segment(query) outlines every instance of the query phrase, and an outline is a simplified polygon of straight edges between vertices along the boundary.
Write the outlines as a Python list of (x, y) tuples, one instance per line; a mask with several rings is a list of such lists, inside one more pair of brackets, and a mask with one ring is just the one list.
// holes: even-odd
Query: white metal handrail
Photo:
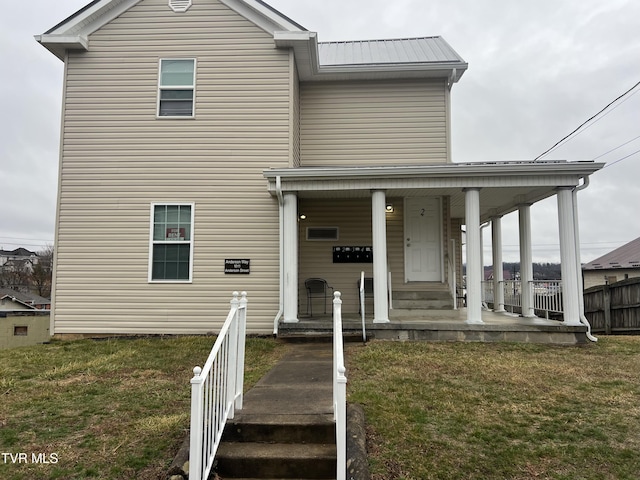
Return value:
[(537, 280), (533, 282), (534, 302), (534, 310), (545, 311), (545, 315), (548, 319), (550, 312), (557, 313), (563, 313), (562, 292), (562, 282), (559, 280)]
[[(533, 289), (534, 311), (543, 311), (548, 319), (549, 313), (563, 313), (562, 294), (562, 280), (534, 280), (531, 284)], [(506, 280), (500, 283), (504, 293), (504, 306), (508, 306), (514, 308), (522, 308), (522, 284), (520, 280)]]
[(233, 292), (230, 310), (208, 358), (203, 367), (196, 366), (193, 370), (194, 376), (191, 380), (192, 389), (189, 469), (189, 480), (203, 480), (208, 478), (227, 420), (234, 418), (235, 410), (242, 409), (243, 393), (247, 296), (246, 292)]
[(346, 427), (347, 423), (346, 412), (346, 386), (347, 382), (344, 358), (343, 333), (342, 324), (342, 314), (341, 310), (342, 306), (341, 293), (338, 291), (334, 292), (333, 310), (333, 395), (334, 419), (336, 423), (336, 447), (337, 451), (336, 474), (336, 480), (346, 480)]
[(361, 316), (363, 342), (366, 342), (366, 336), (365, 313), (365, 292), (364, 294), (365, 286), (365, 272), (361, 270), (361, 275), (359, 287), (359, 296)]

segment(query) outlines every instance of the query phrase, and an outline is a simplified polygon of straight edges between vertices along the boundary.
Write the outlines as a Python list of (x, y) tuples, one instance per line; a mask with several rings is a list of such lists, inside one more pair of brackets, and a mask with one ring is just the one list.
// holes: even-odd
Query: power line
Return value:
[(611, 166), (628, 158), (639, 153), (640, 153), (640, 150), (638, 150), (617, 160), (610, 163), (607, 163), (603, 169)]
[(628, 144), (640, 138), (640, 135), (636, 137), (612, 149), (592, 159), (592, 161), (594, 161)]
[(575, 129), (570, 133), (557, 142), (551, 147), (541, 154), (534, 159), (535, 162), (550, 152), (558, 146), (567, 139), (572, 136), (588, 123), (590, 122), (600, 115), (615, 103), (627, 95), (640, 85), (640, 81), (624, 93), (608, 104), (602, 109), (597, 113), (584, 122)]

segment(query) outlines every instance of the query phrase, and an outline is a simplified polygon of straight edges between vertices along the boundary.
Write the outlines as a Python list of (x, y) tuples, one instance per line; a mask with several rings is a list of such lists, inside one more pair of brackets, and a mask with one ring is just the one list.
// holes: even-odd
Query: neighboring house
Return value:
[(5, 269), (10, 269), (23, 271), (24, 270), (32, 271), (34, 265), (38, 263), (38, 257), (37, 253), (28, 250), (22, 247), (10, 251), (4, 250), (0, 250), (0, 268)]
[(582, 270), (585, 289), (595, 286), (610, 284), (630, 278), (640, 277), (640, 237), (582, 266)]
[(0, 310), (17, 310), (32, 309), (43, 310), (50, 309), (51, 304), (51, 300), (29, 292), (18, 291), (5, 288), (0, 288), (0, 300), (2, 303)]
[(481, 323), (481, 223), (492, 220), (496, 258), (501, 258), (500, 217), (516, 210), (520, 211), (522, 262), (531, 264), (530, 205), (557, 194), (565, 297), (572, 300), (564, 322), (579, 325), (579, 261), (576, 239), (576, 187), (603, 165), (590, 162), (506, 162), (455, 164), (451, 157), (450, 92), (468, 65), (441, 37), (320, 43), (317, 35), (258, 0), (97, 0), (35, 39), (65, 63), (63, 111), (51, 333), (205, 333), (222, 325), (232, 289), (250, 292), (250, 333), (269, 333), (276, 321), (297, 322), (305, 311), (305, 279), (319, 276), (342, 293), (344, 314), (358, 312), (356, 284), (361, 271), (374, 278), (374, 322), (389, 322), (389, 289), (397, 293), (433, 290), (450, 294), (449, 308), (453, 308), (457, 279), (461, 279), (461, 224), (466, 225), (468, 323)]

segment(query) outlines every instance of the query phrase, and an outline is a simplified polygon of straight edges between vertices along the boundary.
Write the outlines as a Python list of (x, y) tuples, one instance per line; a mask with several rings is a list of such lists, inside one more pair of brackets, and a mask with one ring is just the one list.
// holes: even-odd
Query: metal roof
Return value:
[(583, 266), (583, 270), (593, 270), (626, 269), (640, 268), (640, 237), (616, 249), (611, 252), (592, 261)]
[(441, 36), (429, 37), (377, 40), (357, 41), (318, 42), (319, 62), (321, 66), (398, 64), (464, 62), (464, 61)]

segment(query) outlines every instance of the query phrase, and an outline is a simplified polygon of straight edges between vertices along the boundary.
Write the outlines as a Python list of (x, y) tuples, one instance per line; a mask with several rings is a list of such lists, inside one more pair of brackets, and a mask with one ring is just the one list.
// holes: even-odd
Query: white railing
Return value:
[(235, 409), (242, 410), (245, 345), (247, 294), (243, 291), (240, 298), (238, 292), (233, 292), (230, 311), (203, 368), (196, 366), (193, 371), (194, 376), (191, 380), (192, 389), (189, 470), (189, 480), (203, 480), (208, 478), (227, 420), (234, 418)]
[(361, 270), (361, 274), (359, 288), (359, 296), (361, 316), (363, 342), (366, 342), (366, 336), (365, 313), (365, 276), (364, 278), (365, 272)]
[(457, 289), (456, 266), (456, 255), (455, 257), (456, 248), (455, 239), (451, 239), (451, 244), (449, 249), (448, 262), (447, 260), (449, 286), (450, 290), (453, 300), (454, 309), (458, 309), (458, 294)]
[(542, 280), (542, 281), (533, 281), (534, 301), (534, 310), (540, 311), (544, 311), (546, 318), (549, 318), (549, 313), (563, 313), (562, 294), (562, 282), (559, 280)]
[(522, 294), (521, 281), (517, 280), (505, 280), (501, 282), (504, 294), (504, 307), (511, 307), (511, 311), (513, 312), (515, 308), (522, 308)]
[[(563, 313), (562, 294), (562, 282), (559, 280), (536, 280), (532, 282), (534, 304), (533, 305), (534, 311), (543, 312), (548, 319), (550, 313)], [(506, 280), (501, 283), (504, 293), (504, 307), (511, 307), (512, 312), (517, 308), (522, 308), (522, 284), (520, 280)], [(490, 287), (490, 282), (483, 282), (487, 292)], [(491, 304), (493, 299), (489, 299), (489, 295), (482, 297)]]
[(341, 292), (334, 292), (333, 309), (333, 395), (334, 418), (336, 423), (336, 447), (337, 451), (336, 476), (336, 480), (346, 480), (346, 428), (347, 424), (346, 411), (346, 386), (347, 382), (344, 358), (342, 315), (341, 309), (342, 305)]

